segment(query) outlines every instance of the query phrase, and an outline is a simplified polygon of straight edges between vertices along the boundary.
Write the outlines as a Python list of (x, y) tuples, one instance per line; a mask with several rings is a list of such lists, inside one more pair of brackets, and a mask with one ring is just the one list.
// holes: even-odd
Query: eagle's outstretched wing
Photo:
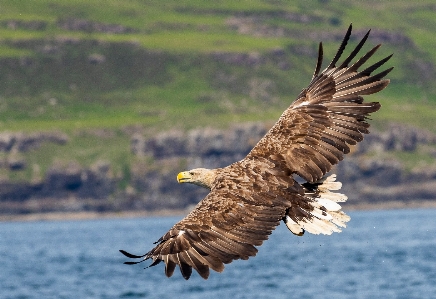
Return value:
[[(349, 218), (341, 210), (336, 202), (345, 200), (346, 196), (329, 191), (340, 189), (340, 183), (334, 181), (334, 177), (322, 180), (323, 176), (350, 151), (350, 147), (363, 139), (363, 134), (368, 132), (367, 116), (380, 108), (379, 103), (365, 103), (361, 96), (377, 92), (386, 87), (389, 81), (382, 79), (392, 68), (375, 75), (370, 74), (388, 60), (389, 56), (362, 71), (358, 70), (374, 53), (380, 46), (375, 47), (352, 65), (348, 66), (362, 47), (368, 36), (369, 32), (340, 66), (336, 65), (349, 39), (351, 32), (351, 25), (334, 59), (324, 71), (320, 73), (322, 58), (322, 45), (320, 44), (318, 62), (311, 83), (301, 93), (297, 99), (282, 115), (279, 120), (244, 159), (225, 168), (215, 170), (217, 174), (209, 195), (198, 204), (194, 210), (159, 239), (155, 248), (141, 257), (120, 251), (128, 257), (153, 260), (152, 267), (164, 260), (166, 276), (171, 277), (177, 264), (186, 280), (190, 277), (193, 267), (205, 280), (209, 275), (209, 268), (221, 272), (225, 264), (237, 259), (245, 259), (256, 254), (257, 249), (279, 223), (283, 219), (294, 234), (300, 235), (305, 231), (328, 234), (338, 230)], [(292, 174), (298, 174), (308, 182), (301, 185), (294, 181)]]
[[(165, 265), (165, 274), (170, 278), (178, 264), (184, 278), (189, 280), (193, 268), (206, 280), (209, 275), (209, 268), (218, 272), (224, 270), (224, 265), (238, 259), (246, 260), (257, 253), (256, 246), (260, 246), (268, 237), (273, 230), (293, 207), (299, 208), (296, 215), (305, 214), (304, 223), (296, 219), (295, 229), (289, 227), (294, 234), (299, 234), (300, 227), (315, 233), (329, 234), (340, 229), (336, 226), (345, 226), (344, 222), (348, 221), (348, 216), (339, 211), (340, 206), (331, 201), (332, 208), (318, 201), (319, 192), (326, 192), (330, 195), (342, 197), (342, 195), (327, 191), (332, 184), (331, 180), (324, 184), (326, 190), (315, 188), (305, 194), (305, 188), (297, 183), (287, 171), (268, 159), (260, 158), (242, 160), (220, 170), (219, 175), (211, 191), (186, 217), (176, 224), (164, 235), (157, 242), (157, 246), (143, 256), (137, 256), (121, 251), (125, 255), (132, 258), (143, 258), (140, 262), (150, 259), (154, 262), (150, 266), (156, 265), (163, 261)], [(318, 217), (315, 224), (310, 221), (314, 217)], [(134, 264), (139, 262), (127, 262), (127, 264)]]
[(277, 122), (252, 150), (247, 157), (272, 157), (285, 163), (291, 172), (297, 174), (309, 182), (315, 182), (322, 178), (334, 165), (343, 159), (343, 154), (349, 153), (351, 146), (363, 140), (363, 134), (367, 134), (369, 125), (365, 120), (370, 113), (377, 111), (380, 107), (379, 102), (364, 102), (362, 96), (378, 92), (386, 87), (389, 83), (389, 79), (382, 79), (394, 68), (390, 68), (372, 76), (374, 71), (390, 59), (391, 55), (360, 71), (358, 70), (376, 51), (380, 46), (379, 44), (350, 66), (349, 64), (359, 52), (369, 35), (370, 30), (346, 59), (338, 67), (336, 65), (350, 37), (352, 27), (351, 24), (333, 60), (323, 72), (319, 73), (321, 68), (323, 52), (320, 43), (318, 62), (312, 80), (307, 88), (302, 91), (295, 102), (283, 113)]
[[(291, 205), (289, 195), (298, 192), (298, 188), (292, 192), (286, 192), (282, 187), (288, 187), (289, 191), (296, 187), (292, 178), (286, 175), (280, 176), (267, 171), (275, 166), (265, 159), (236, 163), (222, 170), (221, 174), (210, 193), (198, 204), (196, 208), (158, 240), (158, 245), (142, 257), (154, 260), (152, 265), (165, 261), (165, 273), (169, 278), (178, 264), (185, 280), (189, 278), (193, 267), (206, 280), (209, 275), (209, 268), (221, 272), (224, 268), (223, 263), (227, 264), (236, 259), (247, 259), (257, 253), (255, 246), (260, 246), (268, 237), (283, 217), (287, 208)], [(256, 171), (251, 170), (257, 167)]]

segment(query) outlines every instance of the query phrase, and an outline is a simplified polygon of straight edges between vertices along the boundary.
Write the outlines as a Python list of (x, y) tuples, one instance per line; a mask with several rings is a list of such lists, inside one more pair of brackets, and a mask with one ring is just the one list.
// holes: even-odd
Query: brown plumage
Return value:
[[(121, 250), (123, 254), (131, 258), (152, 259), (151, 267), (163, 261), (165, 265), (165, 274), (170, 277), (178, 264), (184, 278), (189, 279), (193, 268), (206, 280), (209, 275), (209, 269), (219, 272), (223, 271), (224, 265), (238, 259), (246, 259), (257, 254), (256, 246), (260, 246), (268, 237), (282, 219), (293, 234), (301, 235), (306, 231), (317, 234), (329, 234), (340, 231), (339, 227), (344, 227), (349, 217), (342, 212), (339, 203), (347, 199), (346, 195), (330, 192), (341, 188), (341, 183), (335, 181), (335, 176), (324, 177), (350, 150), (350, 146), (363, 140), (363, 134), (369, 134), (367, 116), (381, 107), (378, 102), (365, 102), (361, 96), (378, 92), (388, 86), (389, 80), (383, 78), (393, 69), (391, 68), (374, 75), (370, 74), (392, 57), (387, 57), (361, 71), (357, 70), (379, 49), (380, 44), (349, 66), (367, 39), (369, 32), (341, 64), (336, 66), (351, 34), (351, 24), (336, 55), (326, 69), (320, 73), (323, 55), (322, 46), (320, 43), (318, 61), (311, 82), (245, 158), (226, 167), (212, 170), (196, 169), (178, 174), (178, 181), (196, 184), (210, 189), (210, 193), (182, 220), (176, 224), (156, 242), (156, 246), (143, 256), (133, 255)], [(295, 173), (307, 182), (299, 185), (293, 177)], [(133, 265), (138, 262), (126, 262)]]

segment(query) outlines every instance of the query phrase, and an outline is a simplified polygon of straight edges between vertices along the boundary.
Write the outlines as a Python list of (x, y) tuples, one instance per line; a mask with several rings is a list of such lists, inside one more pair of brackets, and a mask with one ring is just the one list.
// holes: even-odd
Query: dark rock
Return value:
[(15, 171), (22, 170), (26, 168), (26, 160), (22, 157), (18, 155), (14, 154), (7, 158), (7, 164), (10, 170)]
[(14, 149), (18, 152), (25, 152), (39, 147), (43, 143), (48, 142), (57, 144), (61, 145), (65, 144), (68, 140), (68, 136), (66, 134), (58, 132), (42, 132), (27, 134), (19, 132), (15, 133), (4, 132), (0, 134), (0, 152), (9, 152)]
[(73, 195), (78, 198), (86, 198), (103, 199), (115, 192), (117, 180), (113, 176), (111, 173), (110, 163), (99, 161), (90, 168), (84, 168), (75, 163), (71, 163), (65, 166), (56, 166), (56, 165), (49, 169), (42, 185), (42, 189), (40, 193), (34, 194), (34, 197), (52, 197), (54, 196), (65, 197)]
[(391, 124), (385, 131), (379, 132), (372, 130), (371, 134), (364, 136), (364, 141), (358, 145), (358, 153), (366, 153), (372, 151), (378, 152), (383, 151), (401, 151), (412, 152), (416, 150), (419, 145), (431, 145), (436, 144), (436, 134), (430, 132), (425, 130), (405, 125), (395, 124)]
[[(179, 131), (171, 131), (158, 134), (156, 137), (141, 141), (139, 136), (135, 137), (132, 142), (132, 151), (137, 153), (140, 149), (156, 158), (179, 156), (179, 157), (188, 156), (199, 157), (234, 155), (246, 155), (267, 131), (265, 125), (258, 123), (250, 123), (252, 124), (237, 125), (227, 130), (220, 130), (209, 128), (192, 130), (186, 133)], [(144, 147), (140, 144), (144, 141)]]
[[(132, 142), (136, 145), (136, 152), (140, 148), (147, 152), (152, 152), (152, 155), (157, 158), (176, 156), (182, 156), (186, 154), (187, 148), (186, 144), (187, 142), (183, 132), (175, 130), (159, 134), (154, 138), (144, 141), (146, 145), (139, 145), (140, 140)], [(135, 151), (133, 148), (132, 151)]]
[(16, 141), (16, 135), (11, 133), (6, 132), (0, 134), (0, 152), (9, 152), (12, 148)]

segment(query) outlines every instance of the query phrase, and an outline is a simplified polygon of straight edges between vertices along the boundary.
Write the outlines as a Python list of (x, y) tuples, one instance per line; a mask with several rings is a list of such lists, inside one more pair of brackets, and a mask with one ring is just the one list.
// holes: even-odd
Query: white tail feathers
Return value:
[(336, 174), (333, 174), (328, 177), (319, 181), (323, 183), (321, 184), (317, 187), (319, 194), (321, 198), (336, 202), (344, 202), (349, 198), (345, 195), (340, 193), (329, 192), (332, 190), (340, 190), (342, 186), (341, 182), (336, 181)]
[(304, 211), (310, 216), (303, 217), (287, 214), (284, 220), (289, 230), (294, 234), (299, 236), (303, 235), (305, 231), (315, 234), (324, 234), (329, 235), (335, 232), (341, 232), (340, 227), (346, 227), (345, 223), (349, 221), (350, 217), (341, 211), (341, 207), (337, 202), (345, 202), (348, 198), (343, 194), (331, 192), (331, 190), (340, 190), (342, 183), (335, 181), (337, 176), (333, 174), (328, 177), (321, 180), (312, 186), (314, 188), (307, 189), (304, 196), (312, 210), (305, 209)]
[[(326, 198), (321, 197), (316, 199), (316, 201), (328, 211), (337, 211), (341, 209), (341, 206), (337, 203), (331, 200)], [(321, 192), (321, 196), (323, 195)]]
[(302, 236), (304, 233), (304, 229), (297, 223), (291, 218), (287, 215), (286, 214), (285, 221), (284, 219), (286, 225), (290, 231), (294, 234), (298, 236)]
[(342, 186), (342, 183), (338, 181), (336, 181), (336, 174), (332, 174), (324, 179), (321, 179), (322, 184), (318, 186), (318, 188), (319, 190), (328, 192), (330, 190), (340, 190)]
[(344, 202), (349, 198), (345, 195), (340, 193), (335, 193), (328, 191), (322, 193), (322, 198), (328, 200), (332, 201), (333, 202)]

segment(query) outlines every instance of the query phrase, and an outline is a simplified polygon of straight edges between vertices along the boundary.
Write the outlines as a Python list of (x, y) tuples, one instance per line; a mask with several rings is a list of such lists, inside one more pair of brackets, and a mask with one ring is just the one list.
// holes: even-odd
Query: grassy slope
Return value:
[[(383, 102), (383, 109), (374, 116), (375, 125), (382, 127), (386, 121), (406, 122), (436, 130), (436, 91), (432, 84), (436, 59), (435, 6), (431, 0), (415, 3), (400, 0), (387, 2), (371, 1), (319, 1), (315, 6), (313, 2), (265, 1), (213, 1), (162, 1), (68, 0), (48, 1), (4, 0), (0, 5), (0, 56), (2, 71), (0, 78), (0, 129), (8, 131), (27, 131), (59, 129), (70, 134), (72, 141), (67, 147), (48, 146), (45, 150), (54, 154), (26, 154), (29, 164), (41, 164), (43, 170), (56, 159), (73, 159), (87, 165), (99, 159), (114, 161), (120, 170), (133, 159), (129, 154), (128, 137), (119, 130), (128, 125), (141, 125), (151, 131), (177, 126), (187, 128), (208, 125), (222, 125), (231, 122), (258, 120), (275, 120), (298, 92), (309, 81), (316, 58), (310, 55), (303, 56), (287, 55), (291, 69), (280, 71), (272, 61), (254, 69), (221, 65), (208, 59), (210, 52), (269, 53), (272, 49), (304, 46), (315, 50), (318, 40), (307, 40), (307, 32), (332, 32), (343, 33), (352, 21), (355, 29), (377, 28), (404, 35), (412, 41), (411, 45), (388, 43), (378, 51), (381, 58), (395, 51), (391, 64), (396, 66), (390, 87), (372, 99)], [(225, 23), (232, 16), (249, 16), (258, 18), (265, 26), (283, 28), (297, 34), (288, 37), (255, 36), (239, 34)], [(71, 19), (82, 19), (107, 24), (119, 24), (132, 29), (130, 33), (120, 34), (62, 29), (57, 23)], [(270, 82), (274, 82), (267, 101), (259, 100), (241, 87), (253, 82)], [(108, 128), (116, 132), (102, 145), (93, 138), (85, 137), (79, 132), (94, 128)], [(26, 24), (36, 20), (45, 24), (43, 30), (18, 25), (14, 30), (4, 22), (17, 19)], [(307, 15), (315, 20), (306, 24), (286, 19), (281, 12)], [(339, 42), (327, 40), (325, 44), (326, 59), (331, 59)], [(93, 54), (103, 55), (107, 61), (101, 65), (93, 66), (86, 61)], [(229, 77), (236, 75), (235, 83), (230, 80), (216, 83), (217, 73)], [(13, 175), (19, 179), (29, 177), (29, 171)], [(59, 46), (59, 40), (81, 41), (78, 43), (63, 43)], [(24, 57), (30, 57), (31, 65), (26, 65)]]
[[(384, 97), (395, 100), (396, 104), (413, 101), (412, 112), (421, 112), (415, 102), (427, 108), (429, 104), (434, 104), (434, 89), (428, 92), (415, 86), (409, 93), (409, 85), (399, 90), (400, 85), (417, 83), (407, 79), (407, 66), (404, 61), (417, 53), (424, 54), (426, 59), (434, 64), (436, 60), (435, 41), (433, 30), (436, 22), (428, 11), (431, 1), (412, 4), (402, 1), (393, 1), (384, 4), (357, 1), (350, 6), (337, 3), (318, 4), (315, 8), (310, 4), (289, 5), (287, 1), (274, 1), (272, 5), (267, 1), (251, 1), (249, 6), (242, 2), (224, 1), (213, 3), (198, 1), (166, 1), (164, 6), (159, 1), (3, 1), (0, 8), (2, 12), (0, 18), (4, 20), (38, 20), (48, 22), (44, 31), (19, 29), (14, 31), (4, 27), (0, 30), (0, 35), (6, 43), (0, 49), (0, 56), (36, 54), (29, 49), (7, 47), (11, 40), (34, 40), (64, 37), (138, 43), (144, 48), (181, 54), (192, 53), (207, 53), (212, 51), (263, 52), (276, 48), (308, 43), (304, 39), (255, 37), (248, 35), (239, 35), (225, 26), (225, 20), (233, 14), (262, 14), (283, 11), (307, 14), (322, 17), (323, 21), (308, 25), (287, 21), (282, 18), (272, 18), (265, 23), (272, 25), (277, 25), (297, 31), (318, 31), (333, 30), (337, 32), (344, 31), (348, 23), (354, 22), (355, 28), (382, 28), (404, 33), (413, 40), (418, 50), (414, 51), (407, 49), (403, 53), (391, 46), (381, 50), (383, 54), (392, 52), (396, 54), (391, 63), (398, 68), (392, 74), (393, 86), (383, 93)], [(126, 91), (120, 83), (112, 94), (101, 92), (109, 89), (110, 78), (101, 84), (98, 94), (91, 93), (91, 103), (75, 100), (89, 93), (89, 86), (83, 86), (81, 91), (75, 93), (67, 88), (75, 78), (54, 74), (43, 82), (45, 86), (26, 98), (15, 98), (23, 95), (8, 95), (16, 104), (26, 102), (25, 110), (32, 111), (32, 115), (13, 105), (6, 112), (15, 116), (4, 124), (4, 129), (44, 129), (51, 126), (50, 122), (54, 121), (56, 126), (112, 126), (111, 124), (144, 122), (148, 124), (150, 120), (134, 115), (138, 107), (148, 104), (141, 99), (152, 96), (157, 99), (142, 109), (149, 110), (151, 105), (157, 110), (174, 108), (175, 102), (182, 101), (190, 105), (184, 111), (184, 105), (178, 108), (189, 114), (191, 109), (197, 114), (188, 99), (180, 99), (181, 95), (192, 98), (197, 92), (211, 92), (202, 78), (196, 78), (195, 67), (189, 66), (188, 72), (194, 72), (184, 78), (179, 69), (175, 71), (175, 80), (162, 88), (141, 88), (138, 84), (129, 88), (132, 96), (120, 94)], [(56, 21), (69, 18), (86, 19), (104, 23), (119, 24), (139, 30), (135, 33), (127, 34), (88, 33), (79, 31), (66, 31), (56, 26)], [(48, 109), (37, 116), (35, 112), (52, 95), (54, 89), (67, 102), (61, 117), (72, 119), (68, 125), (56, 124), (56, 115)], [(377, 117), (403, 121), (403, 117), (384, 109)], [(115, 113), (109, 112), (120, 96), (124, 97), (122, 110)], [(279, 113), (291, 100), (282, 96), (280, 104), (275, 107)], [(332, 57), (336, 43), (327, 43), (327, 57)], [(335, 27), (327, 23), (333, 18), (338, 18), (343, 25)], [(306, 75), (297, 81), (302, 89), (310, 77)], [(306, 58), (302, 63), (311, 68), (314, 60)], [(76, 76), (84, 75), (85, 69), (75, 68)], [(104, 99), (111, 98), (111, 106), (101, 105)], [(107, 119), (100, 124), (94, 119), (100, 116)], [(145, 80), (150, 79), (150, 74), (141, 74)], [(258, 112), (252, 118), (264, 118)], [(421, 116), (419, 120), (409, 119), (414, 123), (421, 123)], [(169, 113), (166, 119), (171, 120), (173, 115)], [(37, 125), (32, 124), (33, 120), (39, 120)], [(52, 86), (61, 86), (60, 90)], [(88, 105), (95, 106), (91, 110)], [(55, 79), (66, 80), (60, 82)]]

